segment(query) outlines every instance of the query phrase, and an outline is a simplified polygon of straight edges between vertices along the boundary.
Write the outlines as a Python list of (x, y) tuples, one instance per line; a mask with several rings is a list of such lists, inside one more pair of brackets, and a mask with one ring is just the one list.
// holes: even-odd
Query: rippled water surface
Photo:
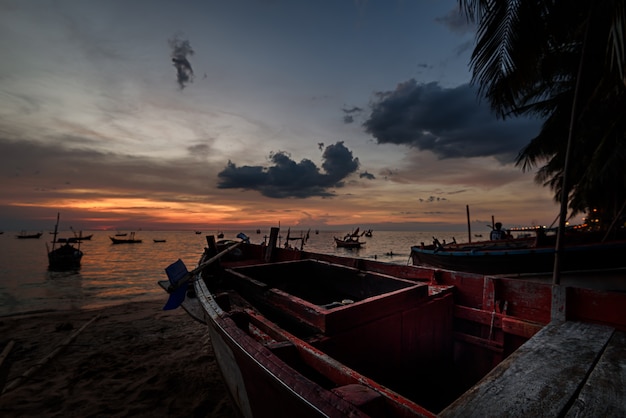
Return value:
[[(206, 245), (206, 233), (196, 234), (192, 231), (171, 232), (138, 231), (135, 238), (142, 239), (143, 243), (112, 245), (109, 237), (111, 232), (96, 231), (83, 233), (87, 235), (93, 233), (93, 238), (82, 243), (80, 248), (84, 253), (81, 269), (77, 272), (47, 272), (47, 252), (46, 245), (51, 246), (52, 235), (46, 233), (39, 239), (15, 239), (16, 233), (6, 232), (0, 236), (0, 315), (39, 310), (71, 308), (89, 308), (162, 297), (165, 303), (166, 295), (156, 283), (167, 278), (163, 269), (180, 257), (190, 269), (195, 266)], [(374, 231), (372, 237), (361, 237), (365, 244), (360, 250), (336, 248), (332, 236), (340, 237), (349, 231), (311, 231), (305, 249), (309, 251), (382, 260), (395, 263), (407, 264), (411, 246), (421, 242), (430, 243), (434, 235), (440, 240), (450, 240), (454, 237), (459, 241), (465, 240), (464, 233), (426, 233), (403, 231)], [(254, 243), (262, 243), (269, 230), (258, 234), (254, 231), (244, 231)], [(226, 239), (234, 239), (239, 231), (224, 231)], [(290, 237), (299, 237), (307, 231), (292, 231)], [(69, 237), (73, 235), (69, 232), (58, 236)], [(167, 241), (155, 243), (153, 239), (164, 239)], [(283, 230), (281, 233), (283, 240), (287, 232)]]

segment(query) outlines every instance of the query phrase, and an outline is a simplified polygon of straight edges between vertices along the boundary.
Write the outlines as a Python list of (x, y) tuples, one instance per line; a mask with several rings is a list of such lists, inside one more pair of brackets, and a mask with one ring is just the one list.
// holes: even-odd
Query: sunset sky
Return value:
[(534, 183), (534, 172), (524, 173), (512, 163), (519, 150), (538, 132), (541, 120), (497, 120), (471, 84), (469, 63), (475, 30), (459, 15), (456, 0), (196, 0), (92, 0), (88, 1), (0, 0), (0, 43), (3, 56), (0, 65), (0, 231), (51, 229), (59, 211), (64, 225), (84, 229), (218, 229), (267, 227), (277, 225), (326, 229), (372, 228), (376, 229), (457, 230), (466, 226), (466, 204), (478, 231), (494, 217), (508, 226), (552, 223), (559, 211), (550, 191)]

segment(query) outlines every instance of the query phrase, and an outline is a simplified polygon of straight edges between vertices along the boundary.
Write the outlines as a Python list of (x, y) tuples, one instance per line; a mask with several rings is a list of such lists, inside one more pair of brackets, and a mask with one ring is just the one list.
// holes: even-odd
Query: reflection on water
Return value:
[[(46, 241), (52, 238), (45, 233), (39, 240), (17, 240), (12, 233), (0, 234), (0, 315), (39, 310), (71, 308), (89, 308), (162, 297), (165, 302), (165, 295), (155, 282), (166, 279), (164, 269), (180, 257), (190, 269), (195, 266), (206, 244), (205, 234), (196, 234), (192, 231), (173, 232), (139, 231), (135, 237), (144, 241), (137, 244), (112, 244), (108, 237), (114, 233), (95, 231), (91, 240), (83, 242), (80, 247), (84, 254), (80, 270), (75, 272), (51, 272), (47, 270), (47, 258)], [(372, 237), (361, 237), (365, 244), (361, 249), (336, 248), (332, 236), (343, 236), (347, 231), (320, 231), (318, 235), (311, 231), (305, 250), (351, 257), (370, 258), (407, 265), (411, 246), (421, 242), (430, 243), (434, 234), (440, 240), (463, 240), (463, 233), (453, 234), (406, 232), (375, 231)], [(262, 243), (269, 230), (258, 233), (254, 231), (243, 231), (255, 243)], [(226, 239), (235, 239), (239, 231), (224, 231)], [(292, 229), (291, 236), (299, 236), (300, 232)], [(153, 243), (153, 239), (166, 240), (166, 242)], [(283, 241), (286, 231), (281, 231)]]

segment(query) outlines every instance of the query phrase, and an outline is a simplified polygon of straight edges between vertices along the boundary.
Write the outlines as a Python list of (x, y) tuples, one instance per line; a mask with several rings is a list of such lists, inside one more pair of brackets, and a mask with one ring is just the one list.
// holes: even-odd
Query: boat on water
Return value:
[(347, 234), (342, 238), (333, 237), (335, 243), (338, 248), (355, 248), (357, 249), (366, 243), (358, 239), (367, 232), (359, 233), (358, 226), (355, 230)]
[(56, 238), (56, 242), (59, 243), (76, 243), (87, 240), (92, 240), (90, 239), (94, 236), (92, 234), (84, 236), (80, 235), (72, 237), (64, 238)]
[(136, 239), (135, 236), (135, 232), (131, 232), (129, 237), (127, 238), (111, 237), (110, 235), (109, 237), (112, 242), (112, 244), (127, 244), (138, 243), (142, 243), (142, 239)]
[(16, 235), (16, 238), (21, 239), (39, 239), (43, 234), (42, 232), (31, 234), (29, 234), (24, 231), (23, 230), (20, 234)]
[[(472, 272), (482, 274), (508, 274), (549, 273), (554, 269), (555, 241), (552, 237), (524, 235), (520, 238), (494, 241), (482, 241), (474, 243), (461, 243), (441, 244), (435, 238), (432, 245), (411, 246), (411, 260), (414, 265), (421, 265), (458, 271)], [(626, 266), (626, 240), (594, 241), (595, 235), (571, 235), (565, 242), (560, 263), (562, 271), (574, 271), (621, 268)]]
[(335, 243), (338, 248), (360, 248), (363, 244), (364, 246), (365, 242), (361, 241), (360, 242), (358, 238), (347, 237), (342, 239), (340, 238), (334, 237), (334, 239)]
[(561, 286), (503, 277), (497, 277), (279, 248), (277, 228), (272, 228), (268, 245), (233, 242), (217, 243), (211, 235), (197, 267), (190, 272), (180, 260), (165, 268), (169, 279), (158, 283), (170, 294), (165, 310), (181, 305), (191, 316), (206, 324), (217, 363), (233, 402), (242, 416), (305, 417), (361, 417), (561, 416), (581, 414), (587, 416), (624, 416), (626, 412), (626, 354), (626, 292)]
[(57, 221), (55, 226), (53, 243), (51, 250), (46, 243), (46, 245), (48, 252), (48, 270), (53, 271), (59, 271), (78, 270), (81, 266), (81, 261), (84, 253), (80, 250), (80, 240), (78, 241), (78, 247), (74, 247), (68, 242), (58, 247), (55, 246), (59, 241), (56, 236), (58, 232), (58, 228), (60, 216), (58, 212), (57, 217)]
[(166, 242), (166, 239), (153, 239), (153, 242), (156, 243), (162, 243)]

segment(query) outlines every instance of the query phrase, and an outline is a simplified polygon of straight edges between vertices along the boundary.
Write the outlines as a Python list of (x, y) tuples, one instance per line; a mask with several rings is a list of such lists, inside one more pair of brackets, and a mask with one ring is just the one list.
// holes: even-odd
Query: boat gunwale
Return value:
[[(295, 375), (303, 376), (313, 388), (321, 388), (325, 392), (332, 395), (332, 400), (337, 399), (349, 406), (351, 412), (363, 413), (358, 407), (345, 400), (331, 390), (322, 387), (294, 369), (268, 347), (237, 326), (230, 313), (222, 309), (216, 299), (217, 297), (207, 286), (200, 271), (194, 281), (194, 286), (199, 303), (204, 311), (208, 327), (217, 327), (216, 331), (222, 336), (238, 347), (245, 355), (261, 367), (273, 380), (277, 382), (311, 406), (315, 406), (311, 401), (307, 400), (304, 394), (297, 392), (286, 382), (278, 378), (267, 366), (280, 363), (282, 367), (286, 367)], [(327, 373), (323, 375), (335, 383), (337, 388), (351, 384), (361, 384), (384, 397), (389, 407), (402, 410), (408, 410), (410, 414), (418, 414), (424, 417), (435, 417), (434, 413), (411, 400), (380, 384), (331, 357), (302, 339), (297, 337), (281, 328), (274, 328), (273, 331), (278, 333), (296, 348), (302, 360), (309, 365), (312, 359), (322, 363), (349, 381), (344, 384), (340, 384)], [(236, 329), (239, 337), (247, 339), (256, 346), (255, 354), (263, 351), (263, 355), (255, 356), (248, 350), (232, 335), (225, 328), (226, 321), (230, 321), (228, 329)], [(331, 412), (337, 412), (337, 405), (323, 398), (327, 402)], [(255, 326), (258, 318), (245, 311), (249, 318), (254, 318)], [(263, 314), (257, 313), (260, 317), (265, 318)], [(316, 393), (316, 391), (306, 393)]]

